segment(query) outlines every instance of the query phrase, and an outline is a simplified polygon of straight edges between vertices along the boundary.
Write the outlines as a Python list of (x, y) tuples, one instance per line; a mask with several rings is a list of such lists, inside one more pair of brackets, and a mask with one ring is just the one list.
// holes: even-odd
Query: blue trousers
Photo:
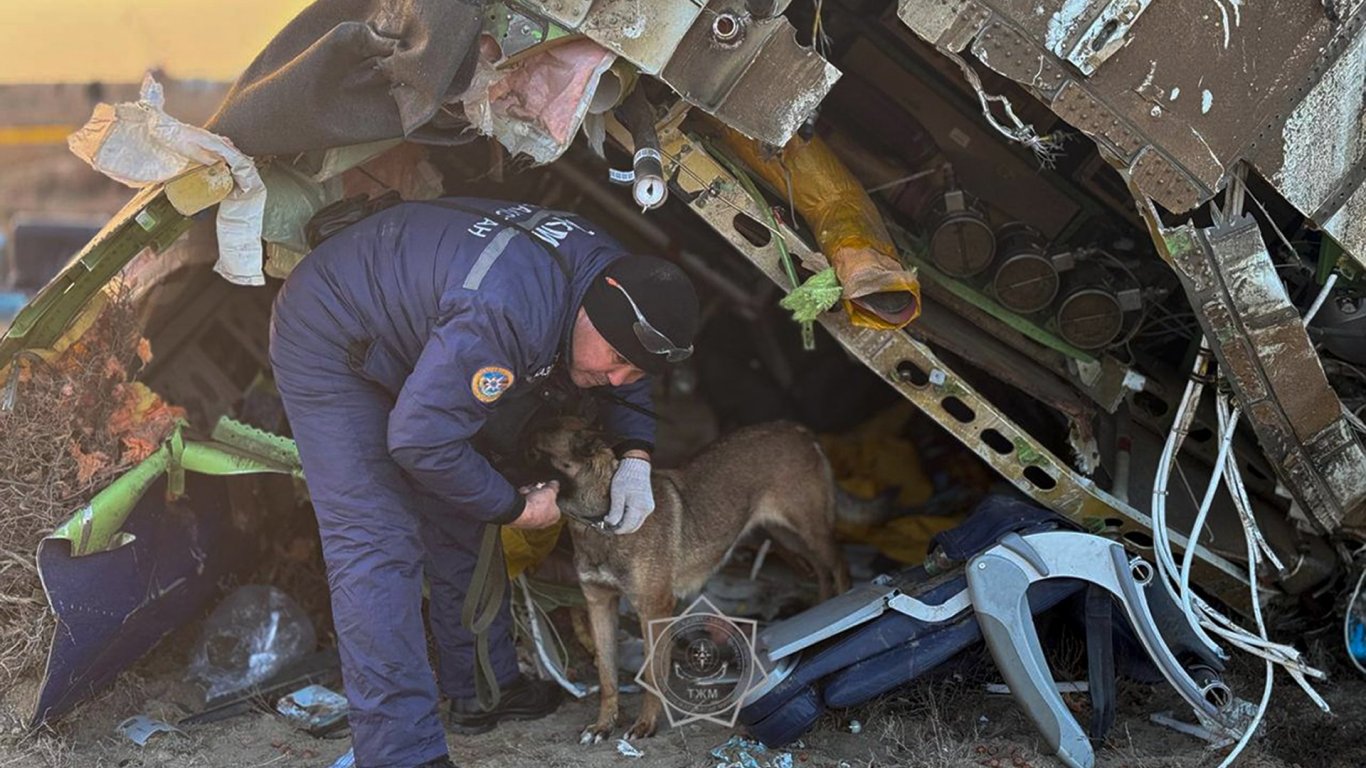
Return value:
[[(405, 768), (448, 755), (445, 734), (438, 710), (438, 690), (450, 697), (474, 697), (474, 637), (460, 625), (460, 614), (476, 562), (482, 526), (452, 512), (414, 483), (387, 454), (387, 424), (393, 396), (351, 371), (342, 343), (298, 324), (272, 322), (270, 354), (275, 378), (301, 457), (321, 535), (357, 765), (363, 768)], [(498, 683), (511, 684), (518, 675), (506, 598), (490, 631), (491, 658)], [(431, 670), (422, 614), (424, 575), (429, 589), (429, 618), (438, 649), (438, 676)]]

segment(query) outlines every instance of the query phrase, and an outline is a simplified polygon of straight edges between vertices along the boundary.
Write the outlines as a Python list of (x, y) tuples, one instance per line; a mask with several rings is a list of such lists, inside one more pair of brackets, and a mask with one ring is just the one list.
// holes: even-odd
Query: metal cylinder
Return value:
[(949, 211), (941, 220), (932, 235), (929, 247), (929, 255), (936, 267), (950, 276), (958, 278), (972, 277), (989, 268), (995, 253), (995, 237), (984, 216), (972, 208)]
[(733, 13), (723, 12), (715, 15), (712, 22), (712, 36), (715, 41), (722, 44), (731, 44), (738, 43), (743, 34), (743, 21)]
[(1124, 326), (1123, 310), (1117, 296), (1107, 288), (1088, 286), (1076, 289), (1067, 294), (1058, 305), (1055, 320), (1059, 334), (1069, 343), (1079, 348), (1087, 350), (1102, 349), (1116, 340)]
[(1217, 709), (1222, 711), (1231, 705), (1235, 699), (1233, 692), (1223, 679), (1221, 674), (1207, 665), (1197, 663), (1186, 667), (1188, 673), (1206, 701)]
[(1013, 311), (1024, 313), (1040, 311), (1049, 305), (1057, 295), (1060, 279), (1056, 268), (1046, 254), (1046, 242), (1041, 233), (1029, 226), (1019, 222), (1012, 222), (999, 227), (995, 234), (998, 265), (992, 280), (992, 288), (1000, 303)]

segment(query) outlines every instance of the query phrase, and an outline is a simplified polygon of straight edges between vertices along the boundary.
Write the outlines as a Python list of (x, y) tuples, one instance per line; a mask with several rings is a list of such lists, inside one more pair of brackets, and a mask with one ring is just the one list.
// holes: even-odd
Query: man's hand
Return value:
[(557, 504), (558, 482), (550, 482), (520, 489), (526, 498), (525, 508), (520, 516), (509, 524), (509, 527), (524, 529), (539, 529), (551, 526), (560, 519), (561, 513)]
[(618, 534), (628, 534), (637, 531), (645, 520), (654, 510), (655, 504), (650, 480), (651, 464), (640, 452), (631, 451), (621, 460), (612, 480), (610, 491), (611, 506), (605, 520), (609, 528)]

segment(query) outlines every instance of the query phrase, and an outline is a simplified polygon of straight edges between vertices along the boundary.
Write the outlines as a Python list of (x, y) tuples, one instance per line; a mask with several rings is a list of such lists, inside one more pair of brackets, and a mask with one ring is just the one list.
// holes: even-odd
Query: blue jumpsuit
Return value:
[[(416, 765), (448, 754), (438, 710), (438, 691), (461, 699), (474, 697), (474, 639), (459, 623), (484, 523), (507, 523), (521, 513), (523, 497), (470, 443), (497, 408), (537, 384), (566, 352), (574, 317), (593, 276), (625, 251), (616, 241), (582, 218), (525, 204), (463, 198), (456, 203), (497, 215), (485, 217), (420, 203), (405, 203), (369, 216), (320, 244), (291, 274), (275, 302), (270, 341), (271, 365), (301, 456), (322, 538), (357, 763), (364, 768)], [(603, 425), (621, 444), (649, 447), (655, 436), (653, 419), (619, 402), (604, 408)], [(518, 676), (506, 601), (490, 634), (492, 663), (500, 685)], [(429, 586), (431, 627), (438, 645), (438, 681), (429, 665), (422, 615), (423, 576)], [(649, 411), (649, 383), (643, 380), (611, 391), (621, 400)], [(563, 270), (534, 236), (563, 255)], [(526, 228), (504, 226), (497, 216)]]

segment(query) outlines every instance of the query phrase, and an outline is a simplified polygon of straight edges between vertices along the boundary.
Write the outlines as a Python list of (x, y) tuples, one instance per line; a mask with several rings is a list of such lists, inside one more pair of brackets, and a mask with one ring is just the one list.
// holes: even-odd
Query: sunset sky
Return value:
[(308, 0), (22, 0), (6, 3), (0, 23), (0, 83), (35, 82), (139, 81), (146, 68), (160, 66), (176, 78), (233, 79), (284, 24), (308, 4)]

